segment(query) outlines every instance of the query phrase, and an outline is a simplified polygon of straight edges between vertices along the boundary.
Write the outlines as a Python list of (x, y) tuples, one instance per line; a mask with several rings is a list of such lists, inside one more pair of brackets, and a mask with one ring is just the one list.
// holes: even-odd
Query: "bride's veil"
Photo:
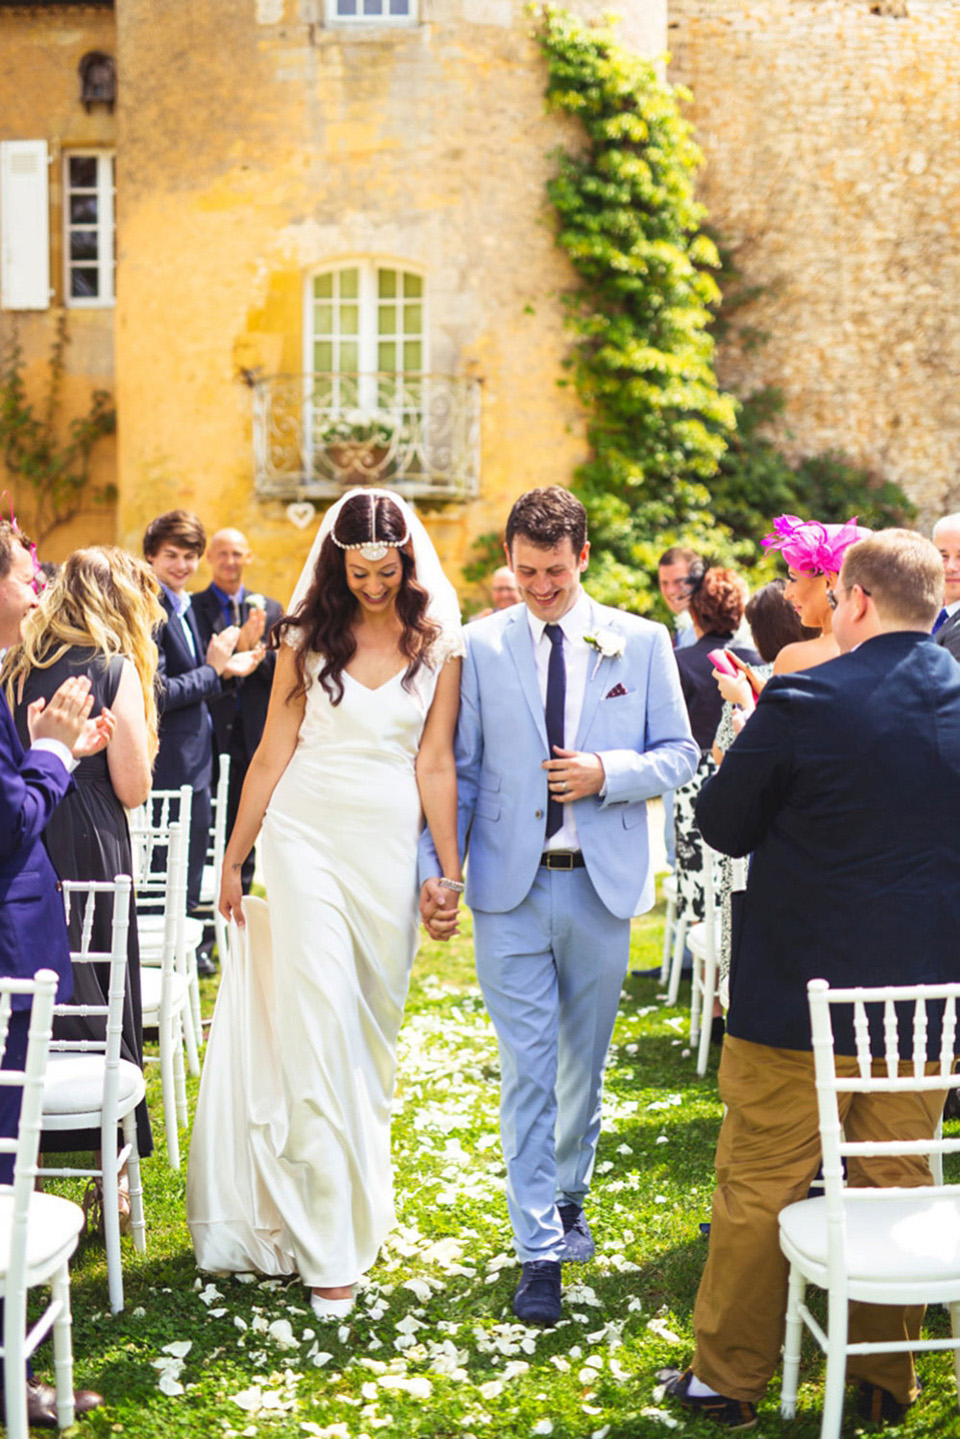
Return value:
[(427, 617), (440, 627), (441, 635), (433, 650), (434, 662), (464, 653), (459, 602), (455, 589), (444, 573), (438, 556), (427, 531), (408, 503), (398, 494), (390, 490), (363, 486), (353, 489), (342, 496), (325, 514), (290, 600), (288, 614), (294, 614), (305, 598), (310, 588), (321, 547), (333, 528), (345, 503), (358, 495), (388, 498), (398, 507), (407, 525), (411, 539), (418, 583), (428, 592)]

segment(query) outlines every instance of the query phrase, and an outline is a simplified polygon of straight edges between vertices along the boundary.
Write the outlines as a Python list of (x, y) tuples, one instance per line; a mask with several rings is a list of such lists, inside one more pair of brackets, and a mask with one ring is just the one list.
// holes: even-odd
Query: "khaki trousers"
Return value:
[[(757, 1403), (778, 1366), (784, 1331), (789, 1266), (779, 1247), (778, 1214), (787, 1204), (805, 1198), (821, 1160), (812, 1052), (773, 1048), (726, 1036), (719, 1071), (719, 1094), (727, 1107), (716, 1152), (717, 1189), (714, 1196), (708, 1256), (694, 1310), (696, 1345), (692, 1368), (699, 1379), (725, 1396)], [(932, 1137), (944, 1103), (943, 1091), (914, 1094), (840, 1095), (841, 1117), (847, 1140)], [(849, 1342), (919, 1337), (924, 1306), (896, 1307), (850, 1303)], [(911, 1403), (918, 1393), (911, 1354), (857, 1355), (848, 1364), (848, 1377), (878, 1384), (902, 1403)], [(893, 1156), (848, 1161), (848, 1181), (855, 1185), (911, 1187), (933, 1183), (926, 1158)], [(856, 1060), (837, 1057), (838, 1072), (855, 1073)]]

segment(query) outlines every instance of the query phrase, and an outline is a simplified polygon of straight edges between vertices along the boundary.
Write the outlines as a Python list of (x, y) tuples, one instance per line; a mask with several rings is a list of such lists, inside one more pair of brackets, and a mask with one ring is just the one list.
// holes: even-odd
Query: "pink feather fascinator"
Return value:
[(854, 543), (869, 536), (873, 532), (857, 524), (857, 516), (842, 524), (826, 524), (815, 521), (805, 521), (793, 515), (783, 515), (774, 520), (774, 532), (765, 536), (762, 541), (763, 548), (779, 550), (790, 568), (801, 574), (839, 573), (846, 550)]

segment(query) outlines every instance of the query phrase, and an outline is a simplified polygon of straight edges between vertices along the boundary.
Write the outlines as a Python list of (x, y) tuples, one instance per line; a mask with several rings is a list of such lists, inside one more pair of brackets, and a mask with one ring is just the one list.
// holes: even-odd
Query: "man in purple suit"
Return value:
[[(45, 706), (41, 700), (28, 708), (31, 748), (24, 754), (7, 703), (0, 697), (0, 976), (30, 979), (39, 967), (53, 968), (59, 977), (57, 1000), (69, 999), (72, 993), (72, 973), (64, 909), (55, 872), (40, 838), (54, 808), (72, 784), (70, 776), (76, 759), (105, 747), (116, 723), (108, 710), (96, 722), (88, 719), (92, 705), (88, 678), (68, 679)], [(36, 568), (31, 545), (9, 521), (0, 521), (0, 651), (19, 643), (22, 622), (36, 603)], [(25, 1061), (30, 1013), (28, 997), (15, 995), (2, 1067), (22, 1070)], [(34, 1377), (28, 1365), (28, 1419), (31, 1426), (57, 1427), (55, 1390)], [(22, 1090), (0, 1086), (0, 1136), (11, 1137), (17, 1134)], [(82, 1390), (75, 1393), (75, 1411), (81, 1415), (102, 1403), (102, 1395)], [(9, 1184), (13, 1176), (13, 1156), (0, 1157), (0, 1183)]]

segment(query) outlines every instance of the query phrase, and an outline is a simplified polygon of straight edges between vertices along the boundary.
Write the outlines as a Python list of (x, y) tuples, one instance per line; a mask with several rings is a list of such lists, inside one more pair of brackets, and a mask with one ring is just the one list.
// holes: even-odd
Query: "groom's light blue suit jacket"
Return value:
[[(614, 916), (625, 919), (635, 912), (648, 875), (649, 857), (645, 801), (690, 780), (699, 762), (699, 750), (692, 738), (668, 632), (660, 625), (592, 602), (592, 634), (604, 629), (624, 638), (623, 653), (617, 657), (590, 656), (578, 735), (567, 738), (567, 748), (599, 754), (606, 774), (605, 797), (591, 796), (575, 802), (575, 817), (586, 868), (599, 897)], [(545, 720), (525, 604), (468, 624), (456, 742), (460, 854), (469, 853), (466, 899), (470, 907), (495, 913), (513, 910), (533, 886), (543, 849), (547, 800), (547, 772), (540, 767), (549, 755)], [(423, 830), (420, 852), (420, 880), (440, 873), (429, 830)]]

